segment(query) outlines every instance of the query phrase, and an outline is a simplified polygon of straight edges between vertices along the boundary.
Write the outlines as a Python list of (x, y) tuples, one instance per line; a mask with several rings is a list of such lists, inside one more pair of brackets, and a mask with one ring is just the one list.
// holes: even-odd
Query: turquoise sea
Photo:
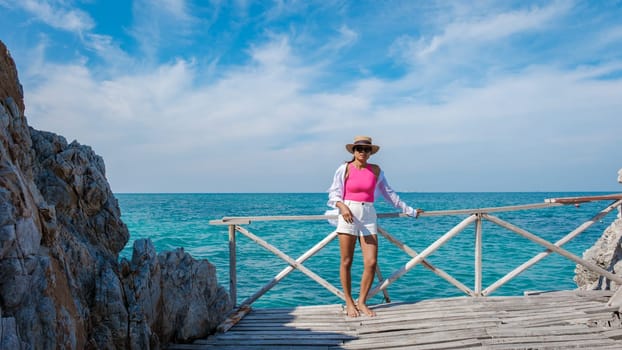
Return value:
[[(158, 252), (182, 247), (195, 258), (208, 259), (217, 269), (219, 283), (228, 289), (229, 259), (227, 226), (209, 225), (210, 220), (234, 216), (322, 215), (326, 209), (327, 193), (237, 193), (233, 194), (116, 194), (122, 211), (122, 219), (130, 229), (130, 240), (120, 256), (130, 259), (135, 239), (150, 238)], [(541, 203), (547, 198), (609, 194), (589, 192), (539, 192), (523, 193), (509, 192), (505, 193), (400, 193), (401, 198), (411, 205), (429, 211), (475, 208)], [(609, 200), (558, 207), (497, 213), (498, 217), (552, 242), (557, 241), (609, 205)], [(541, 251), (545, 248), (490, 222), (483, 221), (483, 289)], [(313, 246), (333, 230), (326, 220), (314, 221), (274, 221), (254, 222), (244, 227), (295, 259)], [(237, 234), (237, 253), (238, 303), (258, 291), (286, 266), (285, 262), (241, 234)], [(521, 295), (523, 291), (572, 289), (577, 288), (573, 280), (575, 263), (556, 254), (552, 254), (496, 291), (491, 295)], [(340, 299), (296, 269), (255, 303), (254, 307), (271, 307), (339, 303)], [(419, 253), (467, 216), (463, 215), (433, 217), (379, 219), (380, 226)], [(426, 259), (433, 265), (448, 272), (470, 288), (474, 288), (474, 224), (470, 226)], [(418, 265), (388, 287), (392, 301), (415, 301), (424, 299), (465, 295), (461, 291), (422, 266)], [(303, 264), (339, 289), (339, 243), (335, 240)], [(378, 262), (384, 277), (388, 277), (411, 259), (385, 239), (381, 237)], [(617, 214), (613, 212), (563, 247), (579, 256), (597, 240)], [(356, 298), (362, 266), (362, 258), (357, 248), (353, 270), (353, 289)], [(382, 199), (377, 204), (378, 213), (394, 212)], [(373, 304), (383, 302), (381, 292), (369, 302)]]

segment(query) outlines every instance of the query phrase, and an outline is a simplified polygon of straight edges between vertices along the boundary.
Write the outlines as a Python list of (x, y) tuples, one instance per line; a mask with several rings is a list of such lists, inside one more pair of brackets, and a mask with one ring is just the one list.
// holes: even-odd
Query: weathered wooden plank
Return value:
[(288, 320), (310, 320), (325, 319), (329, 320), (341, 318), (341, 319), (345, 318), (346, 314), (341, 310), (338, 311), (334, 310), (327, 310), (326, 312), (318, 313), (310, 313), (306, 314), (302, 313), (291, 314), (287, 313), (276, 313), (256, 314), (252, 313), (246, 316), (242, 321), (254, 322), (258, 321), (279, 320), (283, 319)]
[(617, 340), (622, 340), (622, 328), (616, 328), (614, 329), (604, 330), (601, 334), (606, 337), (609, 338)]
[(194, 343), (203, 344), (207, 344), (217, 342), (221, 342), (237, 340), (241, 340), (248, 341), (249, 337), (256, 339), (268, 340), (279, 339), (302, 339), (306, 340), (317, 339), (344, 340), (350, 340), (356, 337), (355, 333), (351, 332), (350, 334), (345, 333), (306, 331), (302, 332), (298, 331), (290, 331), (272, 332), (268, 331), (259, 333), (255, 332), (235, 332), (231, 334), (225, 334), (212, 337), (208, 340), (203, 340), (197, 341)]
[[(260, 216), (238, 217), (222, 217), (224, 218), (209, 221), (209, 225), (243, 225), (261, 221), (308, 221), (321, 220), (336, 219), (338, 215), (297, 215), (295, 216)], [(426, 211), (419, 214), (422, 217), (457, 215), (467, 215), (485, 212), (501, 212), (545, 208), (563, 205), (557, 201), (555, 202), (549, 202), (519, 205), (496, 207), (450, 210)], [(408, 215), (403, 213), (379, 213), (377, 218), (389, 218), (408, 217)]]
[(593, 196), (571, 197), (553, 198), (549, 199), (545, 199), (545, 203), (554, 203), (571, 204), (589, 202), (593, 201), (610, 200), (618, 200), (622, 199), (622, 193), (617, 194), (605, 195)]
[[(309, 329), (295, 328), (282, 328), (284, 329), (262, 330), (261, 332), (249, 331), (244, 331), (236, 330), (231, 332), (223, 333), (217, 333), (210, 335), (209, 339), (225, 339), (230, 337), (232, 338), (246, 336), (246, 337), (263, 336), (288, 336), (286, 335), (304, 336), (308, 335), (313, 336), (319, 334), (324, 334), (321, 332), (317, 332)], [(355, 329), (351, 331), (337, 332), (333, 331), (332, 333), (336, 337), (341, 337), (341, 335), (354, 335), (358, 333)], [(196, 341), (199, 342), (205, 341), (205, 339), (201, 339)]]
[(421, 312), (414, 309), (411, 313), (403, 313), (387, 315), (381, 315), (380, 317), (366, 318), (361, 318), (357, 321), (363, 322), (365, 324), (386, 323), (388, 319), (395, 322), (406, 321), (411, 321), (415, 322), (417, 321), (434, 320), (436, 321), (445, 319), (458, 320), (466, 319), (467, 320), (472, 320), (475, 313), (480, 317), (496, 317), (499, 312), (493, 311), (470, 312), (460, 313), (454, 313), (441, 310), (437, 311), (436, 313), (432, 311)]
[(532, 336), (557, 335), (564, 335), (604, 333), (602, 330), (578, 325), (545, 326), (537, 328), (520, 328), (513, 325), (504, 325), (494, 328), (487, 328), (487, 333), (494, 338), (509, 337)]
[(240, 322), (244, 317), (246, 315), (252, 310), (250, 305), (245, 305), (240, 307), (228, 316), (217, 328), (217, 332), (225, 332), (227, 331), (236, 324)]
[(236, 245), (236, 236), (235, 225), (229, 225), (228, 229), (229, 241), (229, 294), (231, 299), (232, 305), (237, 305), (237, 268)]
[[(474, 328), (470, 329), (447, 330), (442, 332), (414, 333), (407, 334), (405, 333), (401, 333), (400, 341), (407, 340), (411, 344), (421, 344), (442, 343), (452, 339), (452, 341), (459, 340), (463, 340), (483, 338), (488, 338), (490, 337), (484, 328)], [(385, 342), (387, 337), (368, 337), (355, 339), (350, 342), (352, 343), (372, 343)], [(395, 339), (394, 333), (393, 332), (389, 338)]]
[(238, 329), (242, 329), (246, 330), (251, 329), (263, 330), (276, 329), (281, 329), (285, 327), (293, 327), (311, 329), (319, 329), (329, 327), (336, 329), (349, 329), (353, 328), (346, 323), (340, 324), (332, 324), (324, 322), (322, 323), (296, 322), (289, 322), (287, 323), (263, 323), (241, 324), (235, 328)]
[(391, 323), (383, 325), (379, 325), (373, 328), (369, 327), (358, 329), (358, 334), (363, 335), (363, 334), (384, 333), (406, 330), (410, 330), (412, 332), (417, 330), (438, 329), (444, 330), (447, 329), (459, 329), (480, 328), (479, 323), (490, 326), (499, 324), (501, 322), (497, 319), (479, 319), (475, 318), (470, 320), (453, 321), (449, 320), (436, 322), (431, 321), (427, 323), (412, 323), (408, 322), (404, 323)]
[[(482, 341), (486, 344), (509, 344), (532, 343), (540, 343), (563, 342), (576, 342), (591, 341), (595, 340), (594, 334), (584, 333), (582, 334), (573, 334), (551, 335), (520, 336), (518, 337), (502, 337), (500, 338), (494, 337)], [(604, 339), (596, 339), (606, 343), (611, 343), (611, 341)]]
[(472, 332), (473, 329), (478, 330), (487, 330), (496, 328), (498, 324), (494, 322), (484, 322), (480, 323), (478, 320), (477, 325), (470, 325), (465, 323), (456, 325), (454, 324), (446, 324), (442, 326), (429, 324), (428, 327), (418, 327), (406, 329), (373, 332), (369, 332), (369, 330), (355, 332), (354, 334), (367, 339), (393, 337), (412, 336), (432, 334), (444, 334), (444, 332)]
[(294, 314), (308, 314), (319, 313), (329, 311), (338, 311), (342, 310), (342, 304), (330, 304), (328, 305), (323, 305), (301, 306), (294, 307), (272, 308), (253, 308), (253, 315), (262, 314), (277, 314), (281, 313)]
[[(255, 345), (265, 346), (270, 345), (288, 345), (292, 347), (309, 345), (316, 346), (320, 345), (327, 346), (344, 345), (344, 339), (325, 338), (321, 337), (309, 339), (295, 337), (297, 338), (275, 338), (271, 339), (257, 338), (253, 338), (252, 344)], [(240, 347), (246, 347), (249, 343), (249, 339), (225, 339), (223, 340), (210, 342), (200, 345), (236, 345)]]
[[(171, 350), (211, 350), (215, 349), (220, 350), (239, 350), (243, 349), (248, 350), (291, 350), (293, 347), (289, 344), (285, 345), (257, 345), (250, 343), (241, 348), (240, 345), (209, 345), (179, 344), (173, 344), (166, 349)], [(327, 350), (334, 347), (323, 345), (301, 345), (293, 348), (298, 350)]]
[(616, 345), (615, 342), (608, 339), (561, 339), (557, 340), (541, 338), (542, 339), (530, 339), (518, 338), (511, 342), (497, 342), (501, 340), (507, 341), (507, 339), (497, 339), (489, 340), (483, 339), (482, 342), (483, 346), (493, 349), (573, 349), (594, 349), (599, 346), (605, 345), (610, 346)]
[(259, 332), (268, 331), (283, 330), (297, 328), (302, 328), (319, 332), (327, 331), (344, 332), (348, 331), (352, 331), (356, 329), (355, 327), (349, 327), (346, 325), (335, 325), (325, 324), (310, 326), (312, 325), (298, 324), (293, 324), (291, 325), (272, 325), (268, 327), (260, 325), (236, 326), (236, 330), (245, 331), (254, 331)]
[(364, 350), (373, 349), (403, 349), (405, 348), (414, 350), (421, 349), (426, 349), (430, 350), (439, 349), (461, 349), (468, 347), (480, 346), (483, 344), (477, 339), (446, 340), (445, 342), (418, 344), (414, 340), (402, 339), (395, 339), (388, 337), (384, 341), (376, 343), (364, 343), (348, 342), (342, 345), (342, 349), (366, 349)]

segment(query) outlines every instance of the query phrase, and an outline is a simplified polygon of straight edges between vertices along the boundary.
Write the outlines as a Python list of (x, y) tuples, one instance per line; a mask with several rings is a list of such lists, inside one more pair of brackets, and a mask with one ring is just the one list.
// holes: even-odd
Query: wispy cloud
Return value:
[(139, 44), (145, 57), (151, 60), (157, 59), (157, 53), (163, 48), (170, 46), (174, 46), (175, 41), (185, 41), (192, 32), (194, 27), (199, 21), (192, 16), (190, 7), (185, 0), (137, 0), (132, 2), (132, 10), (135, 20), (130, 32)]
[(351, 46), (356, 43), (359, 38), (359, 34), (355, 31), (346, 25), (342, 25), (337, 31), (338, 35), (327, 43), (323, 48), (323, 49), (328, 51), (332, 53), (337, 52), (343, 49)]
[(457, 18), (452, 22), (445, 25), (442, 33), (427, 37), (413, 38), (407, 35), (397, 39), (393, 48), (394, 52), (399, 53), (409, 61), (413, 59), (420, 60), (426, 59), (443, 49), (451, 50), (453, 46), (474, 48), (489, 42), (501, 40), (513, 35), (542, 30), (548, 26), (556, 19), (566, 14), (571, 7), (569, 2), (557, 2), (544, 7), (534, 7), (523, 10), (513, 10), (506, 12), (487, 14), (470, 13), (464, 17)]
[(106, 64), (106, 71), (113, 72), (120, 69), (127, 69), (136, 65), (136, 59), (131, 57), (120, 47), (120, 43), (114, 40), (111, 36), (93, 33), (84, 34), (84, 42), (85, 48), (91, 51), (99, 58), (103, 60)]
[(22, 0), (13, 2), (10, 4), (7, 2), (2, 2), (7, 6), (20, 7), (32, 14), (37, 20), (41, 21), (54, 28), (64, 30), (71, 32), (80, 33), (91, 30), (94, 26), (94, 21), (88, 13), (66, 5), (66, 1), (53, 1)]

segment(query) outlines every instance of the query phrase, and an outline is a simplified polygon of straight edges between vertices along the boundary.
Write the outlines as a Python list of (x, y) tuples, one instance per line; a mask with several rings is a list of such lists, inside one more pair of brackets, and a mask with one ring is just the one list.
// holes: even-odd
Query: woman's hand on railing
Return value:
[(424, 210), (419, 208), (415, 209), (411, 207), (408, 207), (408, 210), (405, 211), (405, 214), (414, 218), (418, 218), (420, 214), (420, 213), (424, 212)]

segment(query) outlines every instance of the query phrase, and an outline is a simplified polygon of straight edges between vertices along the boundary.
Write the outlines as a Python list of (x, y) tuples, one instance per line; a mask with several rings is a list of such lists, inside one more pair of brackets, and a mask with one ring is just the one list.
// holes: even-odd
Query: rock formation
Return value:
[(76, 142), (68, 143), (62, 136), (30, 128), (24, 115), (23, 95), (15, 65), (5, 45), (0, 40), (0, 349), (157, 349), (170, 341), (187, 341), (208, 335), (231, 307), (228, 295), (217, 283), (214, 268), (207, 260), (195, 260), (181, 249), (156, 255), (150, 240), (135, 242), (133, 260), (119, 262), (119, 253), (128, 241), (129, 231), (120, 218), (120, 209), (106, 179), (104, 161), (89, 147)]
[[(206, 260), (195, 260), (181, 248), (171, 252), (164, 252), (157, 255), (152, 243), (148, 240), (136, 240), (131, 261), (123, 259), (121, 263), (121, 272), (124, 290), (128, 304), (131, 349), (147, 349), (150, 344), (152, 349), (159, 339), (167, 341), (188, 341), (193, 339), (204, 338), (218, 326), (232, 307), (229, 297), (223, 287), (218, 286), (215, 267)], [(157, 333), (157, 337), (153, 337), (153, 332)]]
[[(593, 246), (586, 250), (583, 254), (583, 259), (593, 263), (619, 276), (622, 276), (622, 218), (618, 212), (618, 216), (610, 226), (606, 228), (602, 235)], [(596, 289), (617, 290), (619, 286), (617, 283), (590, 271), (581, 265), (577, 265), (575, 269), (575, 275), (574, 279), (580, 289), (591, 290)], [(618, 172), (618, 182), (622, 183), (622, 168)]]
[[(602, 235), (593, 246), (586, 250), (583, 254), (583, 259), (593, 263), (619, 276), (622, 276), (622, 219), (618, 218), (608, 227), (607, 227)], [(587, 269), (581, 265), (577, 265), (575, 269), (575, 275), (574, 279), (580, 289), (591, 290), (595, 289), (610, 290), (615, 290), (619, 287), (617, 283), (599, 275)]]

